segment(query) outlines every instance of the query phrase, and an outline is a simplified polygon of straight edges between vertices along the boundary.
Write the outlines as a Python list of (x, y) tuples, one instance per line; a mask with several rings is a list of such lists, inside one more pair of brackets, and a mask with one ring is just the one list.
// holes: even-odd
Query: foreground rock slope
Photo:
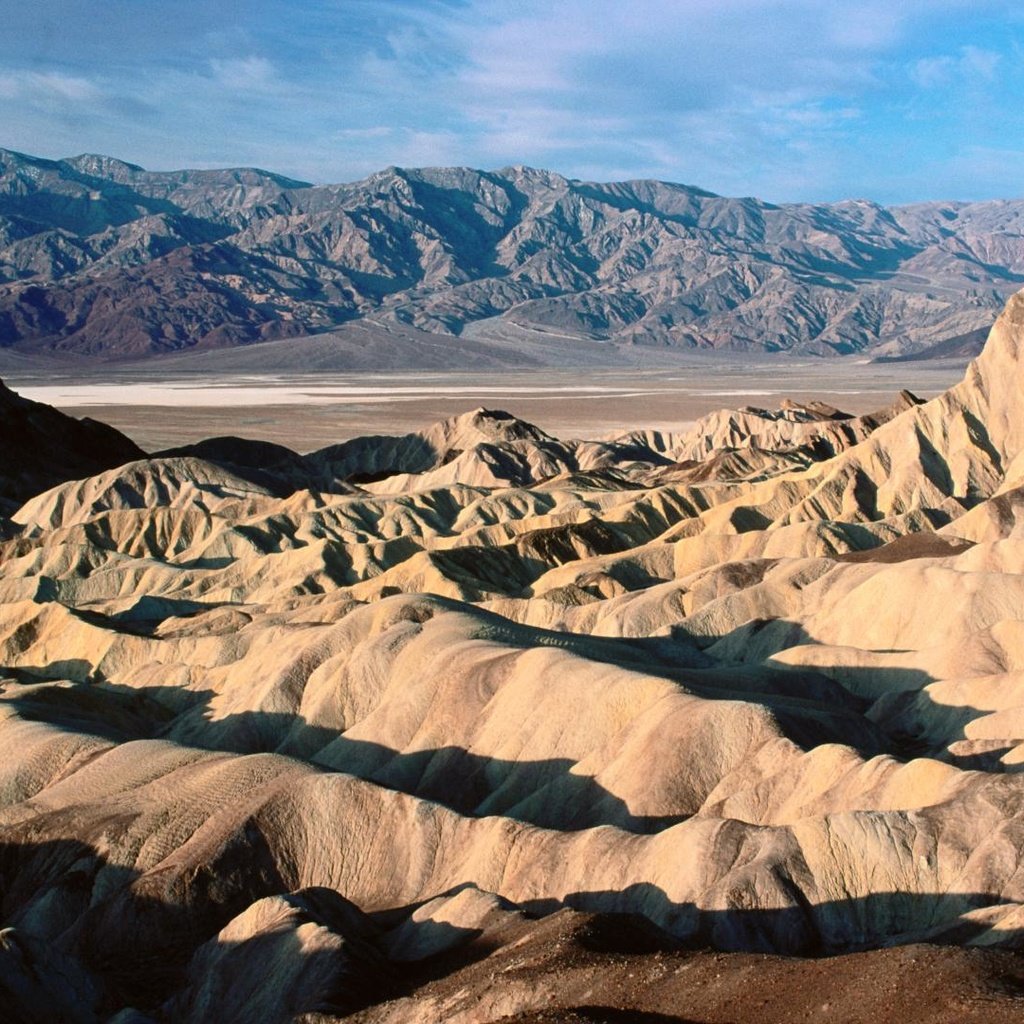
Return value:
[[(731, 1021), (724, 1006), (746, 1005), (747, 1019), (794, 1020), (794, 992), (816, 985), (848, 1020), (881, 1019), (850, 979), (898, 970), (947, 988), (949, 1003), (905, 999), (902, 1020), (1018, 1020), (1024, 884), (1020, 866), (1024, 745), (1024, 549), (1018, 527), (1024, 484), (1024, 293), (1011, 300), (961, 385), (926, 403), (905, 392), (875, 415), (855, 418), (819, 404), (715, 414), (680, 436), (641, 430), (613, 441), (560, 440), (501, 411), (480, 409), (400, 438), (362, 438), (306, 455), (226, 437), (131, 462), (39, 492), (14, 512), (0, 555), (0, 924), (0, 989), (26, 1019), (192, 1021), (330, 1021), (619, 1020), (624, 1012)], [(769, 977), (778, 992), (757, 1009), (748, 985), (713, 981)], [(836, 961), (777, 959), (827, 954)]]

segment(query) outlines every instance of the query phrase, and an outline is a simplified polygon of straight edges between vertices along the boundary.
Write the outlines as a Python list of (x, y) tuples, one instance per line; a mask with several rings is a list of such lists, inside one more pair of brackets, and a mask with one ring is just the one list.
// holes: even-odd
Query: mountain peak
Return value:
[(90, 153), (66, 158), (61, 162), (84, 173), (99, 177), (106, 177), (114, 179), (129, 178), (144, 171), (143, 167), (112, 157)]
[(517, 180), (542, 183), (550, 185), (567, 185), (572, 180), (554, 171), (538, 168), (523, 164), (507, 165), (496, 172), (499, 176), (505, 176)]

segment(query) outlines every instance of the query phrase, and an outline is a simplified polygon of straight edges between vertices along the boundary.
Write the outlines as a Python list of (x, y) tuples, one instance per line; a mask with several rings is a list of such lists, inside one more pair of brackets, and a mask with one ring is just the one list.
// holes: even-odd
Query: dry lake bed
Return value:
[(563, 369), (481, 372), (235, 374), (214, 376), (107, 367), (45, 373), (8, 371), (5, 382), (24, 396), (53, 405), (76, 416), (89, 416), (112, 424), (150, 451), (224, 434), (271, 440), (304, 452), (358, 435), (403, 433), (479, 406), (506, 410), (560, 437), (598, 437), (640, 427), (678, 429), (712, 410), (750, 405), (776, 409), (782, 399), (819, 399), (856, 414), (886, 406), (902, 387), (928, 399), (962, 377), (963, 362), (875, 363), (852, 359), (774, 359), (733, 356), (685, 358), (670, 368), (597, 370)]

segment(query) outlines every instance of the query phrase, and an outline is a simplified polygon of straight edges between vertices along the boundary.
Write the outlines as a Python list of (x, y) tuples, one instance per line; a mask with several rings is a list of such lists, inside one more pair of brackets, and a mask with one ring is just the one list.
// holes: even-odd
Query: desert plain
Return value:
[(592, 367), (588, 352), (573, 366), (477, 371), (438, 370), (346, 373), (333, 366), (323, 370), (289, 369), (286, 352), (269, 372), (249, 352), (237, 353), (241, 367), (205, 372), (184, 359), (158, 360), (140, 364), (37, 364), (11, 368), (3, 379), (20, 394), (75, 415), (93, 417), (120, 429), (149, 452), (223, 435), (273, 441), (304, 452), (364, 435), (411, 433), (480, 406), (499, 408), (561, 437), (613, 437), (639, 428), (673, 432), (688, 430), (696, 420), (720, 409), (750, 406), (776, 408), (781, 400), (821, 401), (858, 415), (883, 407), (902, 388), (929, 399), (960, 380), (964, 360), (881, 363), (858, 357), (832, 359), (767, 357), (754, 353), (663, 353), (655, 366)]

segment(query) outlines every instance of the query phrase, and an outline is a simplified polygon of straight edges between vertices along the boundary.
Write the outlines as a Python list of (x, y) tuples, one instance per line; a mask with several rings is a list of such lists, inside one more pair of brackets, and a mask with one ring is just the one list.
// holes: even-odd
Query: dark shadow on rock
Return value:
[[(161, 736), (205, 749), (242, 753), (272, 751), (316, 763), (329, 752), (331, 768), (448, 806), (466, 815), (498, 813), (555, 829), (574, 829), (609, 823), (637, 832), (659, 831), (686, 816), (636, 817), (623, 800), (590, 777), (573, 774), (574, 762), (564, 757), (526, 763), (479, 756), (454, 745), (407, 753), (345, 735), (290, 714), (257, 711), (211, 717), (212, 691), (188, 692), (172, 686), (133, 687), (109, 683), (81, 658), (15, 670), (16, 686), (5, 686), (0, 698), (22, 717), (117, 741)], [(46, 826), (40, 823), (0, 829), (0, 891), (5, 923), (27, 928), (40, 919), (124, 1004), (151, 1006), (152, 995), (175, 992), (192, 951), (258, 898), (288, 890), (268, 839), (250, 822), (186, 882), (170, 868), (136, 877), (132, 869), (104, 863), (88, 837), (41, 843), (9, 839)], [(962, 914), (1004, 899), (990, 893), (882, 893), (812, 907), (795, 884), (781, 886), (791, 905), (773, 911), (743, 907), (709, 910), (672, 902), (659, 887), (641, 882), (620, 892), (577, 892), (564, 899), (537, 899), (525, 909), (543, 915), (565, 906), (601, 914), (641, 913), (665, 930), (717, 948), (814, 955), (928, 938), (963, 943), (985, 930), (984, 924), (961, 921)], [(521, 629), (493, 617), (490, 640), (579, 648), (587, 657), (683, 682), (707, 699), (747, 700), (769, 708), (786, 735), (810, 749), (821, 743), (843, 741), (845, 723), (864, 719), (871, 703), (862, 694), (882, 676), (893, 700), (920, 701), (930, 677), (918, 671), (818, 666), (814, 671), (782, 667), (768, 671), (761, 663), (766, 654), (809, 639), (795, 624), (775, 620), (731, 638), (735, 652), (750, 647), (755, 663), (716, 661), (668, 638), (608, 641)], [(884, 752), (900, 757), (944, 754), (920, 743), (920, 737), (878, 727), (867, 736)], [(109, 838), (132, 825), (114, 815), (104, 826)], [(695, 658), (701, 667), (673, 667), (673, 653)], [(101, 871), (107, 895), (98, 902), (92, 896)], [(966, 707), (964, 721), (984, 712)]]
[(80, 658), (58, 659), (41, 666), (20, 666), (16, 667), (0, 666), (0, 673), (25, 685), (36, 683), (61, 681), (86, 682), (97, 681), (102, 678), (95, 670), (88, 660)]
[[(260, 1019), (274, 1022), (294, 1019), (296, 1013), (325, 1012), (344, 1017), (378, 1001), (394, 987), (394, 973), (380, 949), (381, 935), (368, 916), (335, 891), (321, 887), (311, 887), (271, 898), (269, 912), (276, 917), (250, 936), (233, 940), (218, 938), (202, 944), (192, 957), (182, 989), (161, 1008), (161, 1016), (168, 1021), (247, 1021), (260, 1011)], [(268, 907), (266, 902), (252, 911)]]
[(119, 743), (158, 736), (174, 718), (174, 712), (143, 691), (134, 691), (130, 688), (116, 689), (97, 683), (80, 683), (70, 684), (36, 679), (18, 670), (16, 677), (22, 685), (28, 687), (12, 696), (0, 680), (0, 701), (14, 707), (20, 717), (28, 721), (46, 722), (79, 733)]
[[(270, 1018), (282, 1022), (296, 1013), (321, 1011), (342, 1016), (374, 1003), (395, 988), (395, 976), (380, 947), (380, 930), (368, 917), (333, 890), (312, 888), (289, 894), (278, 876), (265, 874), (256, 863), (220, 864), (221, 869), (233, 870), (235, 898), (227, 903), (217, 899), (217, 880), (205, 888), (199, 878), (159, 893), (139, 871), (113, 866), (91, 844), (74, 839), (12, 841), (8, 828), (0, 830), (0, 1019), (9, 1024), (95, 1024), (127, 1006), (143, 1009), (163, 1021), (244, 1020), (249, 1000), (281, 1004), (286, 1013)], [(293, 927), (315, 925), (342, 940), (308, 948), (294, 930), (283, 933), (272, 926), (238, 942), (217, 941), (215, 936), (232, 918), (269, 895), (298, 910)], [(271, 969), (291, 959), (295, 970), (284, 978)], [(276, 991), (287, 982), (292, 991)]]
[[(188, 989), (210, 985), (207, 971), (224, 972), (227, 986), (235, 957), (304, 955), (302, 947), (269, 937), (207, 946), (203, 961), (194, 961), (195, 953), (236, 916), (264, 897), (281, 896), (287, 902), (300, 899), (301, 921), (312, 921), (354, 943), (358, 961), (374, 969), (354, 987), (328, 950), (314, 953), (309, 968), (317, 978), (327, 979), (311, 1005), (292, 1007), (295, 1012), (349, 1012), (361, 1005), (409, 994), (418, 986), (484, 958), (499, 947), (493, 941), (474, 944), (475, 930), (453, 928), (442, 953), (392, 972), (384, 963), (383, 931), (413, 913), (412, 904), (367, 917), (333, 891), (310, 889), (292, 895), (260, 836), (241, 834), (197, 870), (175, 872), (170, 864), (144, 874), (111, 863), (87, 840), (32, 838), (38, 827), (28, 824), (0, 829), (0, 924), (54, 950), (54, 963), (67, 959), (85, 969), (95, 991), (96, 1017), (130, 1005), (155, 1013), (167, 999), (180, 998), (188, 1006)], [(891, 892), (812, 905), (795, 893), (791, 905), (769, 911), (740, 906), (710, 910), (671, 901), (659, 886), (642, 882), (620, 891), (579, 891), (561, 899), (535, 899), (522, 909), (542, 917), (566, 908), (597, 915), (579, 932), (580, 947), (611, 957), (705, 948), (802, 956), (826, 956), (916, 941), (965, 943), (986, 929), (959, 919), (966, 912), (1002, 902), (1003, 897), (990, 893), (927, 893)], [(55, 996), (80, 972), (75, 967), (54, 978)], [(1024, 930), (1004, 935), (1007, 945), (1024, 945)], [(8, 981), (0, 950), (0, 991)]]
[[(440, 804), (469, 816), (501, 814), (544, 827), (570, 832), (607, 823), (637, 833), (656, 832), (685, 820), (696, 808), (655, 815), (634, 813), (623, 799), (589, 775), (576, 773), (574, 759), (510, 760), (473, 753), (455, 745), (403, 752), (306, 721), (298, 714), (252, 711), (216, 715), (211, 711), (212, 691), (183, 691), (177, 687), (130, 687), (83, 675), (77, 666), (52, 666), (47, 669), (18, 669), (18, 681), (31, 684), (72, 675), (60, 669), (74, 668), (78, 685), (57, 682), (5, 693), (0, 697), (26, 719), (48, 722), (118, 742), (134, 739), (167, 738), (186, 746), (242, 754), (271, 752), (297, 758), (327, 770), (339, 771)], [(857, 742), (868, 755), (884, 749), (884, 736), (860, 725), (864, 722), (854, 709), (828, 706), (838, 688), (833, 684), (819, 690), (820, 702), (784, 691), (782, 686), (813, 688), (816, 677), (778, 671), (775, 694), (741, 690), (732, 675), (712, 676), (698, 692), (707, 699), (743, 700), (768, 706), (785, 735), (809, 749), (824, 742)], [(750, 687), (756, 681), (748, 668)]]
[(304, 459), (312, 474), (312, 478), (322, 487), (335, 480), (344, 480), (354, 484), (370, 482), (399, 474), (418, 474), (433, 468), (438, 464), (440, 453), (427, 439), (417, 434), (397, 436), (371, 436), (353, 439), (309, 453)]
[(502, 814), (565, 832), (609, 823), (639, 833), (658, 831), (685, 819), (685, 814), (653, 816), (634, 815), (624, 801), (591, 777), (571, 772), (576, 762), (565, 757), (536, 761), (516, 761), (479, 756), (456, 746), (404, 753), (376, 743), (348, 738), (336, 730), (305, 723), (300, 716), (265, 712), (243, 712), (210, 719), (211, 690), (183, 692), (174, 687), (127, 687), (104, 682), (46, 682), (22, 669), (18, 676), (25, 689), (0, 688), (0, 703), (10, 706), (25, 720), (42, 722), (114, 742), (166, 738), (184, 746), (237, 754), (276, 753), (303, 760), (324, 771), (341, 771), (391, 789), (435, 802), (467, 816)]
[(142, 595), (131, 606), (115, 613), (109, 614), (85, 608), (73, 608), (68, 610), (72, 616), (99, 628), (115, 630), (132, 635), (152, 637), (163, 623), (170, 618), (189, 618), (224, 606), (226, 602), (205, 602), (160, 596)]
[[(658, 832), (694, 814), (702, 798), (681, 788), (678, 799), (687, 803), (657, 814), (634, 812), (626, 800), (590, 775), (575, 772), (576, 760), (566, 757), (514, 761), (471, 752), (456, 744), (403, 751), (286, 712), (252, 711), (224, 713), (213, 708), (214, 692), (155, 686), (134, 687), (110, 682), (93, 674), (85, 661), (19, 668), (13, 676), (23, 684), (71, 678), (80, 685), (57, 684), (4, 693), (2, 699), (27, 719), (46, 721), (118, 742), (133, 739), (165, 738), (195, 748), (242, 754), (275, 753), (299, 759), (324, 770), (339, 771), (440, 804), (469, 816), (500, 814), (547, 828), (570, 831), (607, 824), (638, 833)], [(742, 636), (722, 638), (733, 646), (721, 652), (753, 653), (754, 662), (715, 662), (686, 643), (664, 638), (625, 640), (580, 637), (517, 627), (495, 616), (485, 634), (492, 642), (577, 649), (587, 659), (663, 678), (706, 701), (738, 701), (768, 710), (780, 733), (806, 751), (826, 743), (853, 747), (865, 759), (884, 753), (903, 760), (926, 755), (958, 763), (945, 748), (964, 735), (970, 719), (984, 713), (972, 708), (960, 709), (960, 731), (938, 743), (919, 728), (924, 689), (933, 679), (919, 670), (764, 665), (766, 656), (808, 639), (799, 626), (780, 620), (748, 625)], [(871, 710), (879, 701), (865, 692), (880, 680), (892, 712), (873, 721)]]
[[(644, 881), (616, 891), (582, 891), (569, 894), (565, 899), (535, 899), (523, 905), (525, 910), (543, 917), (566, 907), (600, 915), (639, 915), (660, 928), (668, 946), (683, 944), (686, 948), (768, 953), (808, 957), (830, 956), (922, 941), (962, 945), (989, 930), (984, 923), (959, 920), (962, 914), (1006, 902), (1001, 895), (980, 892), (946, 893), (881, 892), (859, 897), (812, 904), (792, 882), (789, 887), (790, 905), (773, 910), (739, 906), (722, 909), (700, 908), (691, 903), (676, 903), (658, 886)], [(1015, 948), (1024, 947), (1024, 928), (1006, 932), (1004, 946)]]
[(230, 436), (222, 436), (205, 439), (199, 442), (161, 451), (154, 454), (153, 458), (195, 457), (224, 469), (241, 479), (264, 488), (277, 497), (284, 498), (297, 491), (311, 486), (310, 469), (303, 456), (284, 446), (270, 442), (253, 440)]
[(894, 540), (876, 547), (848, 552), (835, 556), (835, 561), (855, 563), (893, 564), (921, 558), (939, 558), (956, 556), (973, 547), (973, 542), (954, 537), (945, 537), (930, 533), (911, 533), (898, 537)]
[(86, 418), (76, 419), (45, 404), (25, 399), (0, 383), (0, 449), (3, 453), (3, 465), (0, 469), (0, 511), (12, 512), (30, 498), (56, 485), (97, 474), (145, 456), (144, 452), (126, 436), (106, 424)]

